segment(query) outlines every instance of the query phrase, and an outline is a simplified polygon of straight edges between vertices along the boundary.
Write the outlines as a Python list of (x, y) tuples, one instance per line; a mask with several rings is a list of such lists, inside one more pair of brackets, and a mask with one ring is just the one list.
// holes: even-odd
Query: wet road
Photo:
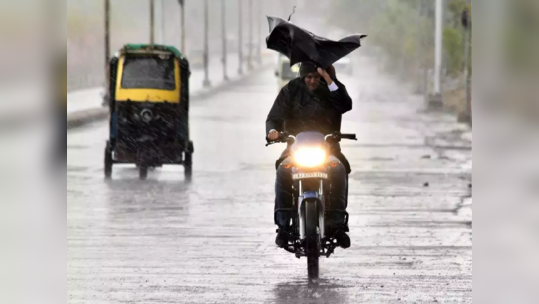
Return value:
[(380, 75), (373, 66), (366, 64), (354, 77), (341, 77), (354, 99), (354, 110), (344, 117), (343, 132), (356, 132), (360, 141), (343, 143), (343, 150), (352, 163), (349, 206), (352, 246), (349, 250), (338, 249), (333, 257), (321, 261), (321, 281), (309, 284), (306, 279), (306, 259), (299, 260), (274, 246), (273, 205), (274, 161), (284, 147), (274, 146), (265, 149), (264, 126), (265, 118), (277, 93), (277, 86), (271, 70), (266, 70), (224, 92), (192, 105), (191, 114), (192, 137), (195, 143), (194, 176), (191, 184), (184, 181), (182, 167), (168, 167), (151, 172), (147, 181), (139, 181), (137, 169), (129, 166), (114, 168), (113, 181), (103, 179), (103, 150), (108, 131), (105, 122), (68, 133), (67, 172), (67, 303), (420, 303), (471, 303), (472, 259), (471, 198), (471, 143), (462, 138), (464, 130), (450, 115), (421, 113), (421, 99), (408, 94), (405, 88)]

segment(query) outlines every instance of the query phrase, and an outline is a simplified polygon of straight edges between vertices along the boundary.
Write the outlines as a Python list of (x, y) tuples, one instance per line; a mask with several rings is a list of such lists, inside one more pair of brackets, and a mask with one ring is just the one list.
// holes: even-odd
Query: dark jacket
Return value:
[(302, 78), (298, 78), (289, 82), (280, 92), (267, 118), (266, 125), (266, 135), (273, 129), (280, 132), (285, 130), (285, 123), (288, 133), (294, 135), (304, 131), (317, 131), (324, 134), (328, 134), (341, 130), (342, 115), (352, 109), (352, 101), (344, 85), (334, 78), (334, 82), (340, 88), (332, 93), (323, 79), (321, 80), (320, 87), (313, 92), (309, 91)]

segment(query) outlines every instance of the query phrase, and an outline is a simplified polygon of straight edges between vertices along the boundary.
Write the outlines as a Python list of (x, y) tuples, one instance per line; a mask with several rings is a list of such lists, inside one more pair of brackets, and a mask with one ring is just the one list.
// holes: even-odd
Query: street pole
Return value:
[(443, 0), (436, 0), (436, 20), (435, 31), (436, 29), (435, 38), (435, 94), (440, 96), (441, 92), (441, 85), (442, 63), (442, 46), (443, 42), (442, 38), (443, 14)]
[(459, 121), (467, 123), (471, 125), (472, 123), (471, 88), (470, 69), (469, 62), (470, 64), (471, 30), (471, 18), (469, 8), (472, 0), (467, 0), (467, 8), (463, 13), (462, 20), (462, 24), (465, 32), (464, 45), (465, 62), (464, 67), (464, 76), (466, 99), (466, 107), (464, 113), (463, 112), (459, 118)]
[[(110, 59), (110, 0), (105, 0), (105, 63), (106, 67), (108, 67)], [(108, 74), (107, 76), (107, 80), (109, 78)]]
[(110, 0), (105, 0), (105, 8), (104, 6), (105, 14), (105, 70), (105, 87), (106, 85), (105, 93), (106, 91), (103, 101), (103, 105), (109, 105), (110, 101), (110, 97), (108, 92), (110, 92), (110, 63), (109, 65), (110, 59)]
[(204, 33), (204, 65), (205, 77), (203, 83), (203, 87), (210, 87), (211, 85), (209, 78), (209, 41), (208, 43), (209, 35), (209, 25), (208, 0), (204, 0), (204, 22), (205, 26)]
[(261, 64), (262, 62), (261, 42), (261, 38), (262, 34), (261, 30), (262, 10), (261, 11), (262, 4), (265, 2), (261, 1), (258, 1), (257, 10), (257, 31), (258, 33), (257, 38), (258, 36), (257, 43), (258, 47), (257, 48), (257, 53), (258, 63)]
[(435, 55), (434, 78), (434, 92), (430, 97), (428, 107), (431, 109), (439, 109), (443, 108), (443, 100), (441, 88), (442, 66), (443, 36), (442, 38), (443, 30), (443, 0), (436, 0), (435, 29)]
[(417, 30), (416, 37), (416, 73), (415, 77), (416, 83), (416, 94), (421, 93), (422, 89), (422, 73), (421, 69), (422, 65), (422, 53), (420, 52), (421, 48), (422, 41), (421, 36), (421, 28), (422, 6), (422, 1), (420, 0), (417, 3), (417, 9), (416, 32)]
[(442, 42), (443, 44), (442, 35), (443, 6), (442, 6), (443, 0), (436, 0), (436, 20), (435, 31), (436, 29), (435, 38), (435, 94), (437, 95), (441, 94), (441, 79), (442, 69)]
[(165, 0), (161, 0), (160, 2), (161, 8), (161, 14), (160, 12), (161, 18), (161, 29), (160, 34), (161, 38), (161, 42), (164, 46), (165, 42), (165, 4)]
[(227, 46), (226, 25), (226, 11), (225, 0), (221, 0), (221, 4), (222, 32), (222, 55), (223, 73), (223, 77), (225, 81), (229, 80), (227, 73)]
[(181, 11), (180, 13), (181, 17), (181, 52), (184, 56), (186, 55), (185, 36), (185, 4), (184, 0), (179, 0), (180, 7)]
[(150, 0), (150, 44), (154, 44), (155, 42), (155, 33), (154, 29), (155, 25), (154, 12), (154, 0)]
[(253, 11), (253, 0), (248, 0), (248, 7), (249, 27), (249, 33), (248, 54), (248, 69), (251, 70), (253, 69), (252, 59), (253, 47), (253, 17), (252, 19)]
[(470, 125), (472, 124), (473, 117), (472, 108), (472, 82), (469, 63), (470, 59), (471, 37), (471, 27), (467, 32), (467, 38), (466, 63), (467, 61), (466, 68), (466, 110), (467, 120)]
[(243, 74), (243, 28), (242, 30), (243, 23), (242, 16), (243, 18), (242, 9), (242, 0), (238, 0), (239, 12), (238, 10), (239, 15), (238, 17), (239, 25), (239, 29), (238, 38), (239, 44), (238, 48), (239, 60), (238, 74), (241, 75)]

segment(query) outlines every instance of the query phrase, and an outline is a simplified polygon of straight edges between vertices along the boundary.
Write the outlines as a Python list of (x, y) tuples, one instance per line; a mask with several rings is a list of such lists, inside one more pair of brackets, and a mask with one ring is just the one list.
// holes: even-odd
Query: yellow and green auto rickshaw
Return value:
[(193, 144), (189, 136), (189, 77), (190, 73), (188, 60), (174, 47), (161, 45), (130, 44), (125, 46), (111, 59), (109, 69), (108, 98), (110, 109), (110, 137), (105, 148), (105, 177), (111, 178), (113, 164), (136, 164), (139, 169), (140, 179), (147, 179), (148, 168), (160, 167), (164, 165), (184, 165), (186, 179), (191, 177), (193, 165), (192, 155), (194, 151)]

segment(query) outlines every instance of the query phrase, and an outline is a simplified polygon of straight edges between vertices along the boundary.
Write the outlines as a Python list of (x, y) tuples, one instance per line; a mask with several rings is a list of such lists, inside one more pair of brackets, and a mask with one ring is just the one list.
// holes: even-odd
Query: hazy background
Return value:
[[(534, 303), (539, 270), (539, 127), (539, 0), (474, 0), (471, 53), (473, 97), (474, 149), (475, 248), (476, 290), (479, 296), (487, 296), (491, 299), (477, 303)], [(104, 81), (104, 0), (67, 0), (65, 8), (62, 1), (24, 0), (2, 0), (0, 5), (0, 122), (11, 116), (10, 107), (28, 99), (28, 109), (39, 109), (40, 116), (31, 120), (47, 117), (52, 98), (51, 90), (63, 85), (50, 70), (56, 62), (66, 56), (68, 91), (101, 86)], [(264, 15), (288, 16), (296, 4), (297, 10), (291, 21), (320, 35), (335, 39), (357, 32), (369, 35), (359, 52), (371, 57), (388, 75), (408, 84), (419, 94), (427, 96), (432, 92), (432, 75), (434, 52), (434, 0), (312, 0), (262, 1), (253, 1), (255, 9), (261, 4), (260, 13), (252, 13), (254, 25), (261, 23), (260, 32), (254, 27), (254, 42), (261, 35), (262, 51), (268, 30)], [(26, 135), (2, 127), (0, 131), (0, 158), (18, 169), (36, 173), (31, 180), (17, 181), (1, 167), (2, 191), (14, 191), (12, 202), (0, 202), (0, 243), (5, 248), (5, 237), (24, 239), (27, 235), (9, 225), (16, 224), (22, 227), (41, 227), (31, 236), (38, 240), (51, 240), (50, 244), (58, 244), (59, 254), (37, 255), (43, 247), (27, 247), (39, 257), (35, 265), (59, 265), (57, 269), (62, 275), (64, 254), (62, 217), (63, 174), (53, 175), (37, 168), (50, 166), (45, 155), (50, 150), (45, 134), (41, 142), (15, 149), (12, 141), (26, 141)], [(464, 30), (460, 24), (460, 13), (467, 4), (466, 0), (444, 0), (444, 69), (443, 78), (444, 110), (454, 112), (456, 117), (465, 110), (464, 52), (465, 48)], [(112, 0), (111, 54), (125, 43), (149, 42), (149, 0)], [(177, 0), (165, 0), (163, 10), (156, 6), (156, 40), (180, 47), (180, 10)], [(186, 0), (187, 57), (191, 57), (203, 47), (203, 0)], [(211, 54), (219, 58), (221, 45), (221, 0), (209, 0)], [(226, 29), (231, 54), (238, 39), (238, 0), (225, 0), (227, 20)], [(0, 282), (11, 282), (14, 278), (6, 274), (21, 272), (17, 267), (12, 272), (1, 271), (19, 254), (4, 255), (0, 252)], [(20, 291), (31, 295), (39, 287), (41, 291), (33, 294), (46, 295), (57, 289), (37, 285), (20, 287)], [(244, 0), (244, 55), (247, 56), (248, 28), (248, 1)], [(164, 40), (159, 35), (161, 10), (165, 19)], [(35, 217), (26, 218), (26, 210), (36, 210)], [(55, 229), (45, 230), (38, 223), (50, 224)], [(8, 156), (6, 152), (9, 148), (15, 151)], [(52, 190), (57, 192), (53, 195), (45, 195)], [(48, 302), (36, 296), (39, 302)], [(66, 50), (62, 44), (66, 37)]]
[[(361, 32), (369, 35), (366, 46), (362, 51), (376, 54), (383, 68), (405, 81), (414, 82), (419, 93), (427, 94), (432, 88), (432, 71), (434, 63), (434, 32), (435, 0), (393, 0), (279, 1), (252, 1), (253, 12), (249, 13), (249, 0), (209, 0), (209, 47), (211, 55), (219, 57), (222, 46), (222, 34), (221, 5), (225, 3), (226, 15), (225, 23), (228, 51), (232, 53), (238, 52), (238, 2), (243, 4), (243, 27), (244, 56), (248, 55), (249, 15), (253, 18), (253, 43), (263, 42), (268, 33), (265, 15), (274, 15), (286, 18), (292, 11), (293, 5), (298, 7), (292, 21), (320, 35), (339, 40), (343, 35)], [(531, 102), (536, 95), (535, 86), (539, 61), (536, 55), (539, 49), (537, 35), (539, 2), (531, 0), (513, 0), (475, 1), (478, 11), (473, 11), (467, 0), (444, 0), (443, 61), (444, 69), (443, 90), (447, 108), (459, 112), (464, 111), (465, 87), (464, 71), (465, 61), (465, 31), (461, 24), (461, 13), (468, 5), (480, 22), (472, 18), (474, 30), (491, 30), (495, 35), (483, 35), (472, 38), (487, 56), (478, 56), (477, 63), (489, 69), (504, 69), (504, 84), (512, 102), (508, 107), (528, 115), (531, 109), (536, 113), (538, 108)], [(103, 84), (104, 54), (104, 1), (80, 0), (67, 0), (67, 54), (69, 90), (97, 86)], [(111, 5), (111, 54), (119, 49), (124, 43), (149, 42), (149, 0), (112, 0)], [(155, 18), (156, 24), (156, 41), (174, 45), (180, 48), (180, 8), (177, 0), (156, 0)], [(204, 16), (204, 1), (186, 0), (186, 43), (185, 50), (188, 57), (197, 56), (203, 50)], [(476, 54), (471, 47), (470, 63)]]

